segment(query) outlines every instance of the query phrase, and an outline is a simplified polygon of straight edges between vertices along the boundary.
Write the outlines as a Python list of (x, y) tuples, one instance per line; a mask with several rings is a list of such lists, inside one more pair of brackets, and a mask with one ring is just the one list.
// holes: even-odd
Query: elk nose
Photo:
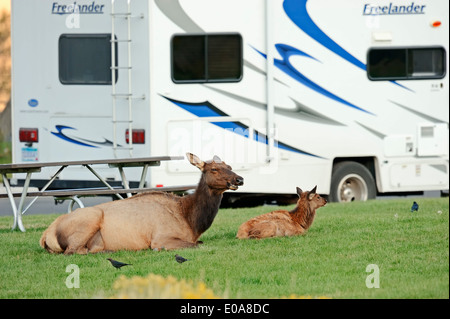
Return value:
[(236, 179), (236, 184), (239, 185), (239, 186), (244, 184), (244, 179), (240, 176), (239, 175)]

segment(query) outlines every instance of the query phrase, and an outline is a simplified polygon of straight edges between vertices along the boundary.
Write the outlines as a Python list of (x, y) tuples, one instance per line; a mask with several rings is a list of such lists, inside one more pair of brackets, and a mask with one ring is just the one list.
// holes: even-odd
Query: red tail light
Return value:
[(25, 142), (29, 143), (38, 142), (38, 129), (36, 128), (20, 128), (19, 131), (19, 138), (20, 142)]
[[(133, 129), (132, 132), (132, 140), (133, 144), (145, 144), (145, 130), (143, 129)], [(129, 130), (127, 129), (125, 133), (125, 135), (126, 143), (129, 144)]]

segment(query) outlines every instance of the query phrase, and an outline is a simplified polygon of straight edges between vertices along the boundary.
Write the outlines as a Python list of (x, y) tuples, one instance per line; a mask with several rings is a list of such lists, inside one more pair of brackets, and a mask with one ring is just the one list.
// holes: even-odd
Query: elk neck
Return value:
[(182, 204), (183, 208), (183, 213), (193, 232), (197, 238), (210, 227), (218, 211), (222, 198), (223, 191), (218, 191), (210, 188), (206, 183), (203, 173), (200, 181), (194, 193), (183, 198), (184, 200)]
[(303, 229), (307, 230), (311, 225), (314, 219), (315, 215), (315, 210), (311, 209), (311, 207), (309, 206), (307, 201), (303, 200), (299, 200), (296, 207), (292, 210), (289, 212), (292, 219), (300, 225)]

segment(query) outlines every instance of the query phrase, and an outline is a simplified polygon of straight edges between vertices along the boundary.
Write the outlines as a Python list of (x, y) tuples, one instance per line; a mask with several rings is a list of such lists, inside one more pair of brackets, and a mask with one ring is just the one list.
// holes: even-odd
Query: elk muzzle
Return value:
[(244, 180), (242, 176), (236, 175), (232, 180), (231, 182), (227, 182), (227, 185), (228, 189), (233, 190), (237, 190), (238, 188), (238, 186), (242, 186), (244, 184)]

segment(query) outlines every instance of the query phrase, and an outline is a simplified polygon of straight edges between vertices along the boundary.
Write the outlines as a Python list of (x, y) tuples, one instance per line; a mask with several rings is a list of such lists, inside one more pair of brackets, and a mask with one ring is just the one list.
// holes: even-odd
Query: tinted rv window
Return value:
[(172, 38), (171, 46), (172, 60), (172, 78), (175, 83), (217, 82), (238, 82), (242, 77), (242, 37), (238, 34), (206, 34), (204, 35), (177, 35)]
[(403, 80), (424, 79), (443, 78), (446, 72), (445, 59), (445, 50), (440, 47), (434, 47), (432, 48), (381, 48), (371, 49), (368, 54), (368, 58), (367, 69), (368, 75), (371, 80)]
[[(60, 82), (64, 84), (100, 84), (106, 85), (111, 84), (111, 34), (62, 34), (59, 39), (59, 74)], [(116, 44), (116, 64), (117, 66), (117, 42)], [(116, 82), (118, 74), (116, 69)]]
[(415, 49), (411, 50), (408, 50), (408, 75), (415, 77), (442, 77), (444, 74), (445, 55), (443, 49)]
[(172, 39), (172, 66), (173, 78), (178, 81), (193, 81), (204, 80), (206, 79), (205, 60), (205, 45), (204, 36), (177, 36)]
[(212, 35), (207, 37), (208, 49), (208, 75), (210, 80), (237, 80), (241, 78), (241, 67), (242, 63), (241, 58), (241, 37), (236, 35)]

